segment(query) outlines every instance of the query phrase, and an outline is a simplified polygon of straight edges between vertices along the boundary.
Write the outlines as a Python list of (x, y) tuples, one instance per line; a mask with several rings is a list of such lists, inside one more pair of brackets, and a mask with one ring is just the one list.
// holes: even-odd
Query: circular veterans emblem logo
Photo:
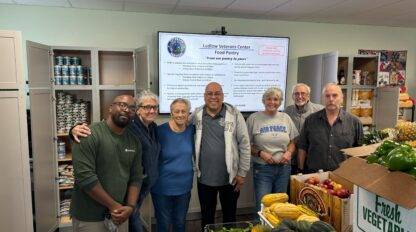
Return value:
[(302, 204), (307, 206), (312, 210), (318, 214), (318, 215), (323, 216), (327, 215), (327, 208), (323, 200), (319, 194), (315, 190), (310, 187), (305, 187), (299, 191), (299, 199)]
[(185, 53), (186, 49), (186, 45), (184, 41), (181, 38), (175, 37), (171, 39), (170, 39), (167, 45), (168, 52), (173, 56), (175, 57), (179, 57), (183, 55)]

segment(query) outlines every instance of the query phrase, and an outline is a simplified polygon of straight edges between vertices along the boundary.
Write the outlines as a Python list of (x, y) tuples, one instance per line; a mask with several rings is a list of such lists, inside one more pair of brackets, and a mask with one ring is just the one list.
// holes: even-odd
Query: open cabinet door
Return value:
[(134, 69), (136, 77), (136, 93), (140, 92), (142, 90), (146, 89), (150, 89), (152, 83), (150, 80), (150, 74), (148, 46), (144, 46), (139, 48), (135, 50), (135, 62)]
[(52, 68), (50, 48), (47, 46), (27, 41), (27, 64), (28, 68), (29, 90), (30, 101), (31, 123), (32, 152), (33, 158), (34, 199), (36, 231), (54, 231), (58, 226), (58, 208), (57, 187), (56, 146), (56, 142), (54, 138), (54, 131), (55, 127), (53, 118), (52, 83)]
[(33, 223), (29, 156), (27, 127), (26, 106), (26, 95), (24, 89), (24, 83), (22, 72), (22, 46), (21, 33), (16, 31), (4, 31), (0, 30), (0, 105), (1, 111), (0, 130), (2, 134), (0, 141), (0, 168), (1, 172), (0, 179), (0, 209), (0, 231), (16, 231), (33, 232)]
[[(149, 89), (152, 84), (150, 80), (150, 74), (148, 46), (144, 46), (135, 50), (135, 65), (136, 85), (135, 90), (137, 95), (141, 90)], [(149, 194), (144, 201), (140, 209), (140, 213), (144, 228), (149, 232), (151, 232), (152, 219), (153, 213), (153, 207), (150, 194)]]
[(375, 113), (374, 117), (375, 122), (376, 130), (381, 130), (387, 128), (392, 128), (396, 125), (398, 117), (399, 105), (399, 101), (400, 91), (398, 87), (397, 88), (381, 87), (377, 87), (376, 90), (375, 109)]
[(310, 100), (315, 103), (321, 103), (321, 94), (323, 86), (328, 83), (333, 82), (337, 83), (337, 72), (338, 56), (338, 52), (329, 52), (331, 53), (320, 54), (302, 57), (298, 57), (298, 83), (304, 83), (311, 87), (311, 91)]

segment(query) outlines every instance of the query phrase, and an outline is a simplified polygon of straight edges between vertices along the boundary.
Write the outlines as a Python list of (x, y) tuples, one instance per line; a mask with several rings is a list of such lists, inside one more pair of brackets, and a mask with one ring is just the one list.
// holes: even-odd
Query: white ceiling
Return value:
[(0, 0), (0, 3), (23, 5), (50, 6), (57, 7), (91, 9), (119, 11), (190, 15), (260, 19), (326, 23), (369, 25), (373, 25), (416, 28), (416, 0)]

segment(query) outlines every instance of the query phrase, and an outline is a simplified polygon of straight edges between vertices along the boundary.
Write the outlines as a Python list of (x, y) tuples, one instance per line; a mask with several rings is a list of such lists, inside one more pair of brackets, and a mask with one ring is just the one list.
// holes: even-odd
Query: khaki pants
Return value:
[[(104, 221), (94, 222), (90, 222), (80, 221), (74, 218), (72, 218), (72, 222), (73, 232), (104, 232), (109, 231), (105, 228), (104, 224)], [(127, 219), (124, 223), (118, 226), (118, 232), (128, 232), (128, 221)]]

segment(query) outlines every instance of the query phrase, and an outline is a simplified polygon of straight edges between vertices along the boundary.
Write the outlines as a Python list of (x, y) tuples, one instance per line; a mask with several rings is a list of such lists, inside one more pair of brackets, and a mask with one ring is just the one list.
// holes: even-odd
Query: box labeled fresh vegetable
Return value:
[[(340, 168), (334, 171), (340, 176), (354, 183), (354, 206), (353, 204), (354, 231), (361, 231), (370, 232), (385, 231), (416, 232), (416, 181), (413, 176), (401, 171), (392, 171), (388, 169), (389, 165), (374, 163), (369, 163), (364, 159), (352, 157), (342, 163)], [(392, 163), (389, 168), (394, 168), (397, 163)], [(405, 161), (403, 166), (407, 165), (407, 161)], [(394, 155), (395, 159), (399, 155)]]
[(353, 207), (354, 221), (353, 225), (354, 231), (375, 232), (394, 231), (407, 232), (416, 231), (416, 209), (406, 209), (371, 192), (367, 191), (367, 190), (356, 185), (355, 188), (356, 195), (356, 200)]

